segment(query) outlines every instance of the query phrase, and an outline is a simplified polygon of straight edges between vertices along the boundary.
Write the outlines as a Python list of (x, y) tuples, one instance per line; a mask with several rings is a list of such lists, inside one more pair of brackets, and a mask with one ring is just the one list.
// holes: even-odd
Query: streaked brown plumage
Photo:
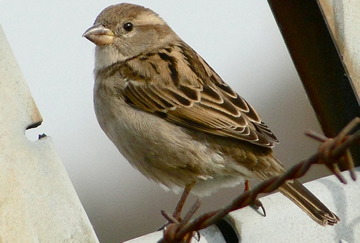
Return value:
[[(100, 13), (93, 26), (84, 33), (85, 37), (96, 44), (94, 101), (96, 114), (101, 127), (129, 162), (147, 177), (175, 191), (195, 182), (192, 192), (199, 195), (205, 195), (223, 187), (235, 186), (247, 179), (259, 179), (264, 180), (283, 173), (285, 169), (272, 152), (272, 147), (278, 142), (275, 136), (251, 106), (227, 85), (197, 53), (177, 36), (167, 24), (154, 12), (143, 7), (131, 4), (119, 4), (107, 8)], [(322, 225), (338, 223), (338, 218), (304, 187), (296, 181), (289, 181), (278, 190), (293, 201), (318, 223)]]

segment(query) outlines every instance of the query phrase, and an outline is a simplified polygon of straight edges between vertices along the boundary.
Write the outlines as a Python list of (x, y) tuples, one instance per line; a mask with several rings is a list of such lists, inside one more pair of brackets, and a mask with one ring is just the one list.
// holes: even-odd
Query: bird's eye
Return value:
[(125, 23), (123, 26), (124, 30), (128, 31), (129, 33), (133, 28), (133, 24), (129, 22)]

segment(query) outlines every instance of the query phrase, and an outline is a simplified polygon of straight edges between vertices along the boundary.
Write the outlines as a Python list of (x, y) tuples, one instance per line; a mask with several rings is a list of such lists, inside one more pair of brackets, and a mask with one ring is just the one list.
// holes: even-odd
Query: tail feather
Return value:
[(332, 212), (318, 199), (307, 189), (299, 182), (295, 180), (289, 180), (284, 183), (278, 190), (291, 200), (310, 216), (313, 220), (321, 225), (333, 225), (339, 222), (341, 220)]

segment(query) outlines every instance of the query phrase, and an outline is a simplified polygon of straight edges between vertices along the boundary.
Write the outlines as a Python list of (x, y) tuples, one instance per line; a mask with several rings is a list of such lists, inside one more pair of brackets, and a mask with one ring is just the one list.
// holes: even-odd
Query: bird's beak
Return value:
[(89, 40), (95, 44), (99, 46), (110, 44), (112, 44), (114, 41), (114, 32), (107, 28), (101, 25), (95, 25), (87, 29), (83, 35), (83, 37), (85, 37)]

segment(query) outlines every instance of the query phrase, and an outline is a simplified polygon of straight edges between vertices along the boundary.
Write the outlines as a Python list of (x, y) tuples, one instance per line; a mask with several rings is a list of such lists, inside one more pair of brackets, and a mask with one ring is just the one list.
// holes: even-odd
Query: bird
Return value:
[[(227, 84), (222, 79), (198, 53), (182, 40), (160, 16), (149, 8), (129, 3), (122, 3), (107, 7), (98, 15), (93, 25), (84, 32), (83, 36), (95, 44), (94, 82), (94, 108), (99, 125), (129, 163), (149, 179), (175, 192), (184, 191), (184, 195), (190, 192), (199, 196), (207, 196), (221, 188), (232, 187), (252, 179), (264, 180), (283, 174), (286, 170), (272, 150), (278, 140), (253, 107)], [(339, 222), (339, 218), (297, 180), (287, 180), (278, 190), (291, 200), (320, 225), (333, 225)]]

